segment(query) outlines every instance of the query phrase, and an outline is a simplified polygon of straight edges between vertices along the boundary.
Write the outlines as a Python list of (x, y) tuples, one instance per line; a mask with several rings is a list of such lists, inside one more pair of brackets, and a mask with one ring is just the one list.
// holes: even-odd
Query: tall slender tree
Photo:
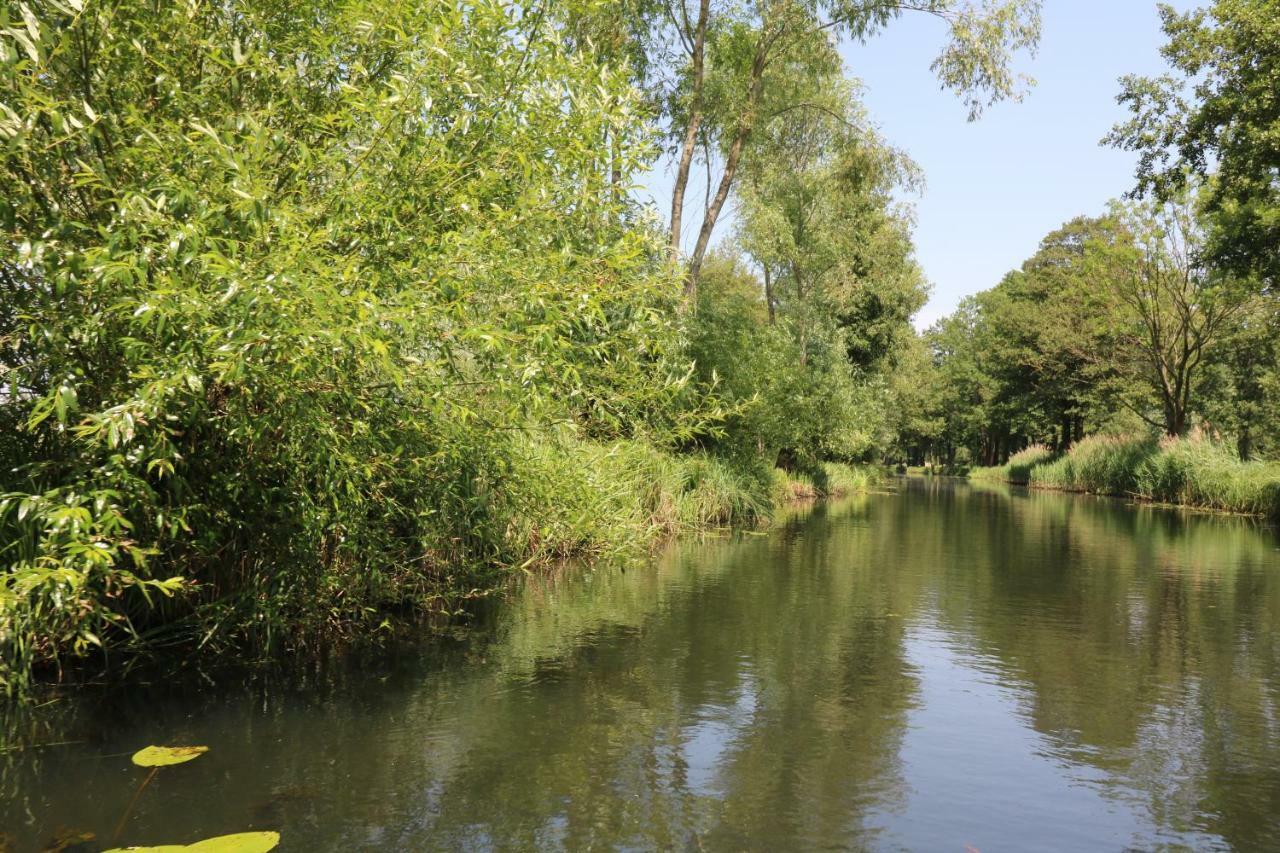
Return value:
[[(685, 287), (686, 297), (692, 294), (715, 228), (734, 187), (748, 141), (761, 124), (778, 118), (764, 107), (770, 90), (778, 83), (778, 67), (788, 62), (805, 62), (812, 54), (812, 39), (845, 37), (860, 41), (868, 40), (906, 12), (920, 12), (940, 18), (948, 28), (949, 40), (931, 66), (942, 83), (967, 99), (971, 119), (978, 117), (985, 105), (1020, 95), (1023, 79), (1010, 68), (1015, 54), (1024, 49), (1034, 51), (1039, 39), (1039, 0), (1005, 0), (978, 5), (957, 0), (925, 0), (911, 4), (882, 0), (759, 0), (747, 6), (711, 4), (703, 0), (693, 15), (683, 4), (669, 13), (687, 55), (669, 113), (671, 136), (681, 139), (675, 176), (669, 244), (678, 253), (684, 230), (684, 203), (699, 134), (722, 165), (718, 180), (713, 181), (694, 246), (689, 256)], [(713, 100), (706, 97), (709, 87), (717, 86), (719, 97)]]

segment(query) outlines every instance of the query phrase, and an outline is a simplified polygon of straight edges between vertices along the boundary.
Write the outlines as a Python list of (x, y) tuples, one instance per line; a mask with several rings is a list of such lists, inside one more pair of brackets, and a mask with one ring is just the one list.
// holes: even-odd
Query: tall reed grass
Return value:
[(1053, 459), (1053, 450), (1042, 444), (1034, 444), (1011, 456), (1005, 465), (999, 466), (974, 468), (969, 474), (972, 479), (1009, 482), (1024, 485), (1028, 483), (1032, 469)]
[(1148, 436), (1099, 436), (1084, 438), (1063, 455), (1055, 457), (1045, 446), (1035, 445), (1010, 458), (1008, 465), (974, 470), (970, 476), (981, 480), (1001, 480), (1033, 487), (1118, 496), (1280, 518), (1280, 463), (1242, 461), (1228, 445), (1201, 437), (1155, 439)]

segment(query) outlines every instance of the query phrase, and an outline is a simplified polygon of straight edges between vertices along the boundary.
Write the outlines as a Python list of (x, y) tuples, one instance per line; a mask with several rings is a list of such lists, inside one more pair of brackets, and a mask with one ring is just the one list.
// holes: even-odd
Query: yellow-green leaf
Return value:
[(156, 767), (174, 765), (189, 761), (208, 751), (208, 746), (188, 746), (168, 747), (151, 745), (133, 754), (132, 760), (134, 764), (145, 767)]
[(269, 831), (258, 831), (232, 834), (211, 838), (189, 845), (165, 845), (161, 846), (116, 848), (106, 853), (177, 853), (266, 853), (278, 845), (280, 837), (279, 832)]

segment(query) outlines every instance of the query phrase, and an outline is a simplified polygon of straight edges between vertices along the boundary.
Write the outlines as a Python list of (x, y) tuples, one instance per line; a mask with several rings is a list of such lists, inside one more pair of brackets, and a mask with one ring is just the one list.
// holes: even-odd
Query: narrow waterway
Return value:
[(587, 849), (764, 850), (801, 849), (965, 850), (1280, 849), (1280, 536), (1255, 522), (1084, 497), (907, 478), (885, 492), (804, 510), (768, 532), (679, 543), (646, 568), (578, 570), (530, 581), (459, 638), (358, 662), (288, 686), (148, 688), (83, 704), (53, 736), (74, 743), (3, 752), (0, 825), (19, 850), (37, 849), (62, 826), (108, 839), (145, 772), (129, 764), (129, 753), (149, 743), (208, 745), (206, 756), (159, 772), (126, 823), (122, 844), (180, 843), (251, 828), (280, 830), (283, 850)]

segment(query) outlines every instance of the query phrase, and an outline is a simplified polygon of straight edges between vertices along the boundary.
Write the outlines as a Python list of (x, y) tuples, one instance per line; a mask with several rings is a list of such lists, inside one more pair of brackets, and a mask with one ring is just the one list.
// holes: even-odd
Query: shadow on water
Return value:
[(171, 843), (248, 829), (279, 829), (282, 850), (633, 847), (640, 848), (1109, 849), (1179, 845), (1208, 849), (1273, 847), (1280, 833), (1280, 537), (1252, 522), (1073, 496), (910, 477), (892, 492), (800, 509), (767, 532), (682, 542), (641, 570), (598, 567), (533, 578), (459, 637), (357, 658), (314, 675), (245, 686), (152, 688), (70, 705), (40, 736), (73, 744), (2, 752), (0, 823), (23, 849), (37, 849), (61, 824), (87, 829), (105, 839), (139, 778), (127, 754), (149, 742), (207, 744), (209, 754), (159, 776), (127, 824), (127, 843)]

